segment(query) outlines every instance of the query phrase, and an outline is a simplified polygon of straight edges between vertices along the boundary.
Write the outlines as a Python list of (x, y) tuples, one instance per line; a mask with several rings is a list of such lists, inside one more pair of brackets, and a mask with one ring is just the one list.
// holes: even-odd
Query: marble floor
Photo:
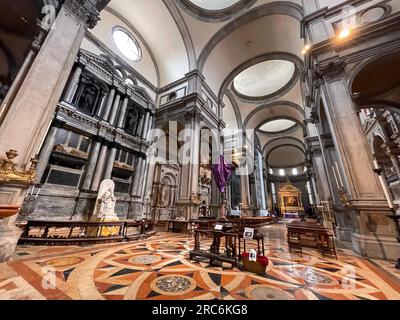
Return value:
[(337, 299), (341, 300), (380, 299), (400, 299), (400, 280), (389, 262), (373, 261), (358, 257), (349, 251), (339, 250), (338, 259), (323, 257), (316, 251), (305, 250), (302, 256), (289, 253), (285, 241), (270, 238), (266, 242), (266, 255), (271, 259), (265, 276), (260, 276), (223, 265), (219, 267), (209, 265), (207, 261), (189, 261), (188, 252), (193, 246), (193, 239), (175, 234), (161, 233), (146, 241), (90, 246), (49, 247), (19, 246), (12, 262), (0, 264), (0, 299), (45, 299), (126, 300), (137, 299), (141, 300), (194, 299), (246, 300), (250, 299), (309, 300)]

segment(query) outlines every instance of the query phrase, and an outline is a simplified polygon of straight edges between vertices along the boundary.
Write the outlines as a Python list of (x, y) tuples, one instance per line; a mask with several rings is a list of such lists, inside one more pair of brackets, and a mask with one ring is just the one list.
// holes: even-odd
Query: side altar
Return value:
[(288, 184), (279, 189), (280, 211), (282, 215), (286, 218), (298, 218), (304, 211), (302, 200), (302, 192), (297, 188), (291, 184)]

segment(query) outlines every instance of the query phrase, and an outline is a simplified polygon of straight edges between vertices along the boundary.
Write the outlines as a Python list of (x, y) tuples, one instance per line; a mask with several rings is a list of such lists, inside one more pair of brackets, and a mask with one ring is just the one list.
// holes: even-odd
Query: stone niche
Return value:
[(152, 194), (153, 194), (152, 203), (152, 213), (153, 217), (157, 220), (163, 220), (171, 218), (177, 214), (176, 209), (176, 205), (177, 199), (179, 192), (179, 188), (180, 166), (176, 163), (171, 162), (167, 163), (156, 163), (155, 175)]

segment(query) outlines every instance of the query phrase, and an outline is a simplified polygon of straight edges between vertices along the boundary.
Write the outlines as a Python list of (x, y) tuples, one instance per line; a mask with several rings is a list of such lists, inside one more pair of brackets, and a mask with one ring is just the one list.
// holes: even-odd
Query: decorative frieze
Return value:
[(99, 12), (96, 7), (97, 0), (65, 0), (63, 7), (65, 8), (77, 18), (81, 20), (91, 29), (95, 27), (100, 19)]

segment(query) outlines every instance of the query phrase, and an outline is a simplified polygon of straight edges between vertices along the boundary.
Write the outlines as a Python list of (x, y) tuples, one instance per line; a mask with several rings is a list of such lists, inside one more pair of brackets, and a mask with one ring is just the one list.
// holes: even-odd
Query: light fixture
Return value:
[(304, 48), (303, 49), (302, 54), (304, 55), (310, 50), (311, 46), (312, 45), (306, 44)]
[(341, 31), (338, 36), (339, 39), (342, 40), (350, 36), (351, 32), (351, 29), (350, 28), (346, 28), (342, 30)]

